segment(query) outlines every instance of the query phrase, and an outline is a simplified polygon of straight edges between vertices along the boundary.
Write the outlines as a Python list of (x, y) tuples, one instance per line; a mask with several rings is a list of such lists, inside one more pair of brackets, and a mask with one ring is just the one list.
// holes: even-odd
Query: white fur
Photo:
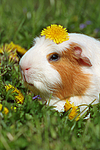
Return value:
[[(43, 37), (39, 38), (36, 38), (35, 40), (36, 42), (34, 46), (26, 53), (25, 54), (22, 58), (20, 62), (20, 67), (21, 65), (22, 70), (24, 70), (24, 72), (26, 79), (27, 82), (34, 85), (34, 88), (30, 87), (34, 94), (40, 94), (40, 96), (44, 99), (49, 99), (53, 89), (51, 88), (56, 84), (54, 83), (59, 83), (61, 80), (59, 73), (51, 67), (51, 66), (47, 60), (46, 56), (50, 53), (57, 51), (57, 47), (58, 47), (55, 43), (49, 40), (45, 40), (45, 38)], [(25, 70), (26, 68), (30, 68), (29, 70)]]
[[(33, 94), (40, 94), (43, 100), (48, 100), (46, 101), (50, 104), (48, 105), (54, 105), (58, 111), (62, 111), (64, 108), (65, 101), (61, 101), (56, 97), (52, 97), (52, 92), (55, 90), (54, 85), (57, 83), (61, 84), (61, 78), (59, 74), (50, 64), (47, 60), (47, 55), (51, 53), (56, 52), (61, 54), (66, 48), (69, 48), (69, 44), (73, 43), (72, 42), (76, 43), (81, 46), (82, 51), (82, 55), (88, 57), (91, 62), (92, 66), (90, 67), (82, 66), (82, 70), (84, 73), (91, 74), (91, 84), (90, 88), (86, 91), (85, 95), (80, 98), (76, 96), (70, 98), (70, 101), (75, 103), (76, 106), (82, 104), (87, 104), (91, 103), (94, 99), (96, 99), (95, 103), (99, 102), (100, 82), (100, 42), (97, 40), (91, 37), (82, 34), (70, 33), (69, 36), (69, 40), (66, 41), (60, 44), (56, 44), (52, 41), (48, 39), (45, 39), (45, 37), (37, 37), (35, 40), (35, 44), (31, 49), (27, 51), (20, 61), (20, 66), (22, 70), (22, 74), (24, 74), (24, 76), (26, 83), (30, 89), (35, 93)], [(50, 95), (51, 97), (50, 103), (49, 101)]]

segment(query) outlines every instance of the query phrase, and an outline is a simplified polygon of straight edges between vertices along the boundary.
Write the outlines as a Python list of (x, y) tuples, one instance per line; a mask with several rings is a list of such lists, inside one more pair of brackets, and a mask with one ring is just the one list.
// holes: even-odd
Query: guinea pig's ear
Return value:
[(82, 48), (80, 46), (74, 45), (73, 49), (75, 58), (77, 59), (80, 65), (88, 66), (91, 67), (92, 66), (91, 62), (88, 57), (83, 54), (82, 52)]

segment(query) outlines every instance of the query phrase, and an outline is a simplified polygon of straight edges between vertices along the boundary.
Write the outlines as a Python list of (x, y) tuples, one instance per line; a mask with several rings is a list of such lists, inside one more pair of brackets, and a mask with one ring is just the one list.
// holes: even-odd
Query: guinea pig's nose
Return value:
[(28, 72), (28, 70), (31, 68), (24, 68), (20, 66), (20, 68), (23, 80), (26, 82), (27, 82), (27, 77), (26, 79)]
[(25, 73), (26, 72), (31, 68), (29, 67), (25, 67), (24, 65), (24, 67), (20, 65), (20, 68), (21, 72)]
[(31, 68), (27, 68), (24, 70), (29, 70)]
[(27, 61), (27, 59), (22, 58), (19, 63), (20, 68), (21, 72), (26, 73), (29, 71), (31, 67), (30, 66), (29, 61)]
[(28, 70), (31, 68), (27, 67), (29, 68), (24, 68), (20, 69), (25, 73), (29, 71)]

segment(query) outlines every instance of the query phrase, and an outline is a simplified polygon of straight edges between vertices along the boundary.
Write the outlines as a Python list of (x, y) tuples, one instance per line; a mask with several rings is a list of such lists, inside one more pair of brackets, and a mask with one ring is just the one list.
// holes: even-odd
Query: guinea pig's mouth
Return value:
[(35, 86), (33, 84), (28, 82), (25, 75), (23, 74), (25, 73), (21, 73), (23, 81), (24, 81), (25, 86), (29, 86), (28, 85), (32, 87)]
[(24, 81), (24, 85), (27, 87), (33, 87), (35, 86), (31, 83), (26, 82), (28, 81)]
[(26, 77), (25, 76), (23, 72), (22, 77), (23, 81), (28, 84)]
[(28, 83), (28, 85), (33, 87), (34, 85), (30, 83)]

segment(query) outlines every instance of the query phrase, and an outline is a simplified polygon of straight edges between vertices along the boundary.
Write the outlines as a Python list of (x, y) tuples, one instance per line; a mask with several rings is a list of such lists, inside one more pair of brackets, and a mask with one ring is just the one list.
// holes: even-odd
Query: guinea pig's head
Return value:
[(48, 39), (45, 39), (45, 37), (36, 37), (34, 41), (34, 45), (31, 49), (27, 51), (21, 59), (19, 64), (20, 64), (21, 71), (24, 82), (26, 86), (28, 86), (29, 89), (33, 91), (34, 94), (38, 94), (43, 97), (43, 96), (48, 97), (50, 97), (50, 93), (51, 94), (54, 92), (57, 85), (60, 84), (61, 78), (59, 73), (51, 64), (51, 60), (52, 62), (56, 62), (59, 60), (59, 56), (57, 51), (59, 47), (58, 46), (57, 44), (56, 44), (52, 41)]
[(51, 40), (50, 39), (46, 39), (45, 36), (41, 36), (43, 37), (39, 37), (35, 38), (34, 42), (34, 46), (26, 52), (20, 61), (20, 66), (23, 78), (25, 85), (27, 85), (29, 89), (33, 91), (34, 94), (40, 94), (41, 98), (42, 97), (46, 99), (51, 97), (49, 96), (52, 95), (52, 97), (56, 97), (60, 99), (66, 99), (66, 97), (69, 97), (77, 95), (83, 95), (88, 88), (90, 83), (89, 76), (90, 75), (86, 74), (82, 71), (82, 67), (91, 67), (92, 65), (88, 57), (86, 57), (83, 53), (83, 47), (77, 43), (73, 42), (73, 40), (71, 40), (65, 41), (59, 44), (57, 44)]

